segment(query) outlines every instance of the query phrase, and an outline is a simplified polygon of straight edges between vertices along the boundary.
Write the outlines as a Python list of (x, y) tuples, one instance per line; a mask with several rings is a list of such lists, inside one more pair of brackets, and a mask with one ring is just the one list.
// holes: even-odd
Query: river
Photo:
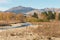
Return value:
[(0, 30), (4, 30), (8, 29), (17, 28), (26, 27), (31, 25), (33, 24), (26, 22), (28, 23), (23, 23), (11, 24), (13, 26), (8, 26), (0, 27)]

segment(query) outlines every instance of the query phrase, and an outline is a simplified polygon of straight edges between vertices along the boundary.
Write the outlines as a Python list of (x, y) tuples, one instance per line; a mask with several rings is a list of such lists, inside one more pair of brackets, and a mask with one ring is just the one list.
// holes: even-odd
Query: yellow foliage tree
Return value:
[(25, 18), (23, 14), (21, 13), (20, 13), (16, 15), (16, 20), (19, 20), (21, 22), (25, 22)]
[(16, 17), (15, 13), (9, 12), (4, 13), (4, 17), (3, 15), (4, 20), (15, 20), (15, 15)]

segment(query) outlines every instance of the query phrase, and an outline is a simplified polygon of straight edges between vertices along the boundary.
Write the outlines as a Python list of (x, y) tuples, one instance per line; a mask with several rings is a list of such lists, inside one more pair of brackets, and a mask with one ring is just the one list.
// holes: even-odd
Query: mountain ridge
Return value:
[(47, 11), (45, 12), (50, 11), (55, 12), (56, 11), (60, 11), (60, 8), (47, 8), (41, 9), (37, 9), (30, 7), (29, 7), (17, 6), (18, 7), (13, 7), (5, 11), (6, 12), (10, 12), (19, 13), (23, 13), (24, 14), (35, 10), (39, 10), (41, 12)]
[(9, 12), (20, 13), (25, 13), (36, 9), (29, 7), (17, 6), (19, 7), (14, 7), (7, 10), (4, 12)]

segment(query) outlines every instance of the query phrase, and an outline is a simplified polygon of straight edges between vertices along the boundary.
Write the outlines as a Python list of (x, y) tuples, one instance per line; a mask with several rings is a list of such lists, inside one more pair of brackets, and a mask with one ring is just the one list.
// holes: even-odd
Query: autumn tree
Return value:
[(42, 12), (40, 15), (40, 21), (45, 21), (43, 22), (49, 21), (48, 17), (48, 13), (46, 12)]
[(23, 14), (21, 13), (20, 13), (16, 15), (16, 20), (19, 20), (21, 22), (25, 22), (25, 18)]
[(4, 20), (4, 12), (0, 12), (0, 20)]
[(48, 15), (48, 13), (46, 12), (42, 12), (40, 15), (43, 20), (46, 19), (47, 19)]
[(27, 17), (26, 20), (28, 22), (37, 22), (39, 20), (37, 18), (33, 17)]
[(15, 13), (10, 12), (6, 12), (3, 17), (5, 21), (6, 20), (15, 20), (15, 15), (16, 17)]

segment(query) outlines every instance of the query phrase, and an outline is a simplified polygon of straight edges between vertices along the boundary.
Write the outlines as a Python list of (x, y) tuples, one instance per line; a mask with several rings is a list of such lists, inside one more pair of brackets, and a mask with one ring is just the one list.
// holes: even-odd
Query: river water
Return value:
[(3, 30), (15, 28), (27, 27), (28, 26), (33, 24), (30, 23), (19, 23), (15, 24), (12, 24), (12, 26), (8, 26), (0, 27), (0, 30)]

